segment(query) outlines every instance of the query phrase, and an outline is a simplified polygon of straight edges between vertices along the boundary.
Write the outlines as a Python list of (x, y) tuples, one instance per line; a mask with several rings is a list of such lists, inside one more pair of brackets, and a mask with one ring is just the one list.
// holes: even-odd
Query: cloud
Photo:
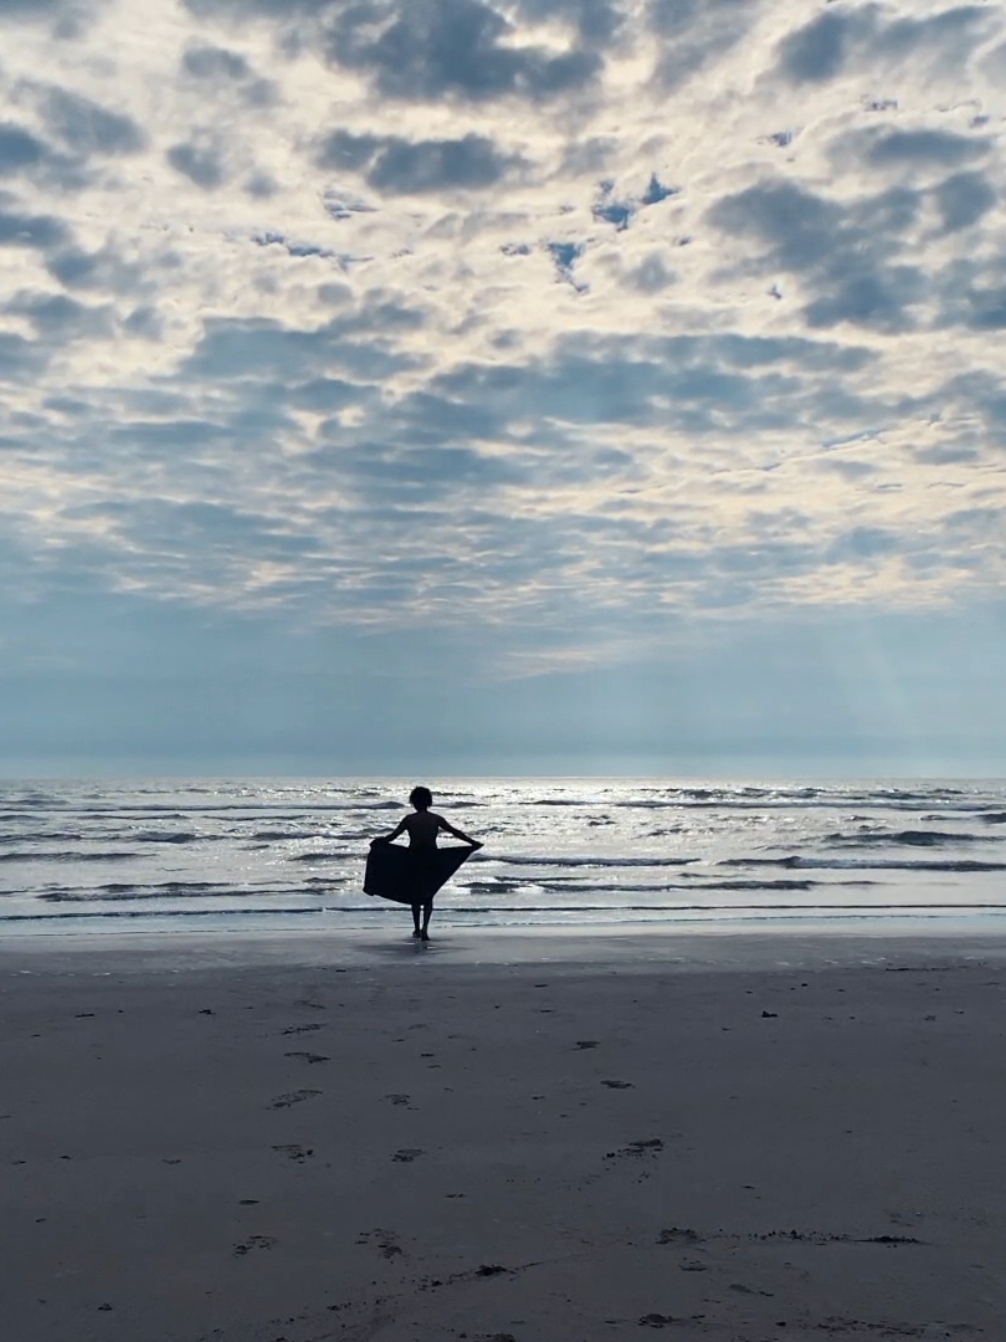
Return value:
[(28, 293), (19, 295), (5, 307), (7, 311), (27, 318), (39, 334), (57, 340), (81, 339), (91, 337), (107, 337), (113, 333), (112, 309), (107, 306), (87, 306), (61, 293)]
[(664, 90), (673, 91), (685, 85), (705, 68), (723, 56), (743, 40), (756, 16), (756, 7), (743, 0), (649, 0), (649, 24), (661, 43), (656, 69), (657, 80)]
[(930, 294), (922, 268), (897, 262), (901, 236), (917, 219), (922, 205), (918, 193), (896, 189), (860, 199), (850, 205), (840, 204), (785, 181), (769, 180), (718, 201), (709, 214), (712, 224), (728, 233), (757, 239), (769, 247), (760, 260), (762, 268), (799, 274), (818, 294), (803, 309), (808, 325), (825, 328), (846, 321), (883, 330), (906, 330), (915, 323), (911, 308)]
[[(143, 286), (142, 268), (126, 260), (121, 251), (111, 244), (92, 252), (73, 245), (60, 247), (47, 261), (48, 272), (70, 290), (93, 289), (116, 293), (132, 293)], [(62, 231), (56, 241), (58, 245), (69, 240)]]
[(137, 123), (129, 116), (112, 111), (91, 99), (62, 88), (25, 79), (17, 81), (13, 103), (32, 104), (43, 133), (13, 122), (0, 123), (0, 179), (17, 177), (42, 189), (50, 188), (60, 192), (82, 190), (94, 181), (94, 174), (89, 165), (93, 158), (136, 154), (145, 147), (146, 137)]
[(964, 324), (976, 331), (988, 331), (1006, 329), (1006, 281), (986, 287), (973, 287), (966, 294), (967, 309)]
[(1006, 506), (994, 467), (1006, 442), (1006, 361), (994, 336), (1006, 326), (999, 61), (1006, 29), (991, 5), (949, 10), (717, 0), (353, 0), (192, 0), (137, 25), (126, 0), (108, 0), (73, 44), (19, 24), (5, 31), (0, 213), (0, 353), (12, 420), (5, 448), (5, 532), (38, 587), (78, 582), (219, 611), (273, 610), (280, 622), (494, 627), (536, 665), (546, 635), (572, 657), (598, 656), (591, 620), (667, 634), (673, 617), (820, 605), (926, 606), (999, 587), (1006, 574), (988, 539), (988, 513)]
[(580, 39), (586, 44), (606, 46), (617, 36), (625, 20), (624, 11), (612, 0), (520, 0), (519, 10), (521, 17), (536, 21), (548, 20), (558, 17), (574, 24)]
[(335, 220), (344, 220), (351, 219), (354, 215), (374, 212), (375, 207), (360, 196), (342, 187), (333, 185), (326, 189), (324, 196), (324, 205), (327, 213)]
[(868, 21), (864, 15), (835, 12), (825, 12), (797, 31), (788, 35), (780, 45), (780, 70), (794, 83), (819, 82), (833, 78), (841, 71), (853, 41), (866, 31)]
[(127, 315), (123, 322), (123, 329), (130, 335), (152, 340), (159, 340), (163, 334), (164, 324), (156, 307), (150, 304), (140, 304)]
[[(973, 303), (967, 324), (974, 324), (977, 309), (989, 308), (988, 320), (997, 320), (998, 302), (986, 296), (995, 290), (996, 267), (985, 262), (924, 265), (925, 221), (931, 208), (938, 212), (944, 235), (978, 225), (998, 201), (998, 191), (981, 171), (953, 173), (926, 190), (894, 185), (878, 193), (837, 201), (772, 177), (738, 194), (724, 197), (710, 210), (710, 222), (727, 233), (768, 246), (759, 256), (748, 255), (741, 264), (765, 273), (786, 272), (799, 277), (806, 301), (801, 313), (810, 326), (827, 327), (845, 321), (889, 331), (908, 330), (924, 319), (937, 326), (961, 321), (962, 299)], [(953, 138), (949, 144), (924, 137), (908, 151), (912, 161), (940, 163), (942, 156), (955, 157), (961, 148)], [(938, 311), (921, 315), (936, 303)]]
[(0, 20), (39, 20), (58, 12), (73, 7), (73, 0), (0, 0)]
[(58, 191), (78, 191), (85, 187), (92, 177), (87, 168), (88, 155), (59, 148), (23, 127), (8, 123), (0, 126), (0, 179), (16, 177), (42, 188), (50, 187)]
[(465, 365), (440, 376), (432, 386), (455, 403), (493, 414), (501, 426), (532, 414), (538, 422), (622, 424), (671, 428), (687, 433), (748, 433), (775, 402), (774, 414), (784, 406), (791, 417), (796, 403), (807, 396), (807, 384), (781, 371), (787, 365), (830, 375), (868, 365), (870, 352), (812, 340), (727, 337), (680, 337), (618, 340), (593, 338), (582, 332), (563, 339), (553, 358), (536, 365)]
[(166, 157), (171, 166), (205, 191), (215, 190), (223, 185), (227, 175), (223, 147), (211, 138), (200, 138), (174, 145), (167, 152)]
[(321, 377), (287, 387), (285, 394), (290, 406), (319, 413), (330, 414), (355, 404), (366, 397), (368, 389), (350, 381), (328, 377)]
[(182, 62), (185, 72), (193, 77), (201, 80), (224, 81), (240, 81), (249, 77), (251, 70), (248, 62), (242, 54), (211, 45), (192, 45), (185, 51)]
[(875, 166), (888, 167), (902, 164), (935, 167), (955, 167), (986, 154), (992, 145), (989, 139), (982, 137), (967, 137), (951, 132), (926, 129), (905, 130), (891, 129), (870, 136), (866, 156), (867, 160)]
[(17, 334), (6, 332), (0, 332), (0, 380), (10, 383), (15, 382), (24, 377), (37, 375), (44, 366), (47, 358), (44, 348), (37, 342), (29, 340)]
[(480, 190), (495, 185), (521, 162), (520, 156), (503, 154), (493, 140), (471, 133), (457, 139), (410, 142), (396, 136), (361, 135), (338, 129), (326, 137), (316, 158), (321, 167), (361, 172), (372, 189), (388, 194), (419, 194), (457, 189)]
[(1002, 80), (1006, 75), (1006, 42), (1003, 42), (990, 51), (982, 58), (981, 65), (984, 74), (992, 81)]
[(0, 195), (0, 246), (17, 247), (45, 250), (56, 248), (69, 241), (70, 236), (69, 229), (61, 219), (47, 215), (29, 215), (5, 208), (4, 198)]
[(259, 108), (272, 107), (280, 97), (276, 81), (257, 77), (249, 60), (241, 53), (222, 47), (201, 43), (189, 45), (183, 55), (181, 65), (185, 76), (199, 82), (207, 91), (211, 89), (217, 92), (236, 91), (247, 106)]
[(724, 196), (711, 210), (711, 220), (715, 226), (738, 235), (753, 236), (773, 247), (773, 257), (782, 268), (797, 270), (821, 264), (830, 254), (845, 216), (841, 206), (789, 182), (767, 181), (748, 188), (736, 194)]
[(459, 140), (430, 141), (411, 144), (394, 138), (386, 142), (366, 172), (366, 180), (375, 190), (405, 193), (419, 193), (454, 188), (479, 189), (495, 185), (518, 160), (501, 154), (492, 141), (470, 133)]
[(146, 147), (147, 137), (135, 120), (127, 114), (109, 109), (91, 99), (61, 88), (50, 87), (40, 91), (40, 108), (47, 130), (61, 140), (68, 150), (84, 158), (97, 154), (113, 155), (134, 154)]
[(826, 563), (839, 564), (885, 556), (902, 549), (902, 540), (896, 533), (878, 527), (857, 527), (840, 535), (829, 545), (824, 557)]
[(349, 449), (342, 447), (320, 448), (311, 460), (325, 475), (331, 470), (359, 501), (375, 503), (383, 509), (403, 505), (413, 507), (451, 499), (462, 489), (486, 490), (517, 477), (518, 467), (500, 458), (482, 454), (470, 446), (445, 445), (438, 440), (422, 445), (390, 445), (379, 442), (363, 442)]
[(995, 189), (982, 174), (975, 172), (961, 172), (947, 178), (936, 188), (935, 193), (944, 228), (949, 232), (954, 232), (977, 223), (993, 208), (999, 197)]
[(314, 17), (324, 13), (332, 7), (333, 0), (184, 0), (185, 8), (198, 17), (224, 17), (242, 20), (251, 15), (256, 15), (280, 21), (307, 16)]
[(28, 168), (34, 167), (45, 161), (48, 151), (43, 142), (22, 127), (9, 123), (0, 124), (0, 176), (12, 176)]
[[(510, 96), (542, 100), (582, 88), (599, 74), (602, 61), (595, 51), (575, 46), (556, 54), (540, 46), (509, 43), (518, 30), (500, 9), (479, 0), (364, 0), (343, 9), (334, 20), (327, 39), (330, 57), (343, 66), (370, 74), (381, 96), (412, 100), (437, 100), (452, 96), (476, 102)], [(556, 4), (536, 6), (539, 13), (567, 13), (576, 16), (580, 33), (597, 34), (613, 21), (607, 5)]]
[(258, 318), (249, 320), (215, 319), (206, 322), (205, 332), (184, 364), (183, 373), (214, 378), (259, 378), (264, 374), (275, 377), (303, 377), (316, 370), (324, 370), (334, 364), (376, 381), (410, 365), (412, 359), (388, 350), (386, 339), (395, 329), (410, 329), (422, 324), (421, 313), (385, 304), (308, 329), (290, 329), (273, 320)]
[(295, 257), (304, 257), (315, 256), (325, 259), (334, 259), (344, 263), (345, 258), (340, 258), (338, 253), (330, 249), (306, 242), (300, 242), (286, 237), (282, 234), (270, 232), (265, 234), (257, 235), (253, 239), (256, 244), (264, 247), (279, 246), (289, 255)]
[(626, 274), (626, 283), (645, 293), (654, 293), (663, 290), (675, 281), (674, 272), (667, 265), (663, 255), (655, 252), (651, 254)]
[[(387, 422), (393, 436), (411, 448), (425, 446), (436, 447), (476, 441), (493, 442), (507, 435), (506, 420), (491, 407), (460, 398), (440, 395), (435, 386), (404, 396), (390, 411)], [(510, 478), (510, 461), (500, 454), (491, 462), (479, 457), (482, 468), (494, 472), (496, 479)]]
[(944, 65), (960, 64), (978, 44), (991, 19), (985, 6), (956, 6), (925, 18), (889, 18), (880, 5), (870, 4), (842, 10), (828, 10), (789, 34), (779, 43), (777, 72), (791, 84), (818, 84), (833, 80), (853, 66), (871, 66), (925, 56)]

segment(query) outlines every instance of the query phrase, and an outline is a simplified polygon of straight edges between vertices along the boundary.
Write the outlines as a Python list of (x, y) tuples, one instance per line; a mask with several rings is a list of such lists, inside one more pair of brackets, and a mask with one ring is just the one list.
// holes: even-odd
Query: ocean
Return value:
[[(437, 897), (435, 925), (445, 928), (677, 924), (687, 929), (880, 928), (890, 924), (1006, 931), (1006, 782), (714, 782), (647, 779), (432, 780), (438, 811), (486, 844)], [(363, 894), (362, 875), (369, 840), (390, 830), (404, 810), (409, 785), (397, 780), (177, 780), (0, 782), (0, 934), (249, 929), (405, 929), (409, 911)]]

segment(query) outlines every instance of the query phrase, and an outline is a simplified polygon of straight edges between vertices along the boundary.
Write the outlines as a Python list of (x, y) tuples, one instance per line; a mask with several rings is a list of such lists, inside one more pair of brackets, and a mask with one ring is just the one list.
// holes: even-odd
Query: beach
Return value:
[(1006, 1162), (1003, 1146), (1006, 943), (996, 938), (448, 934), (425, 950), (396, 932), (336, 938), (108, 938), (19, 940), (0, 953), (0, 1149), (4, 1175), (0, 1214), (5, 1334), (18, 1342), (319, 1342), (323, 1339), (563, 1339), (640, 1338), (650, 1329), (689, 1339), (1001, 1338), (1006, 1328)]

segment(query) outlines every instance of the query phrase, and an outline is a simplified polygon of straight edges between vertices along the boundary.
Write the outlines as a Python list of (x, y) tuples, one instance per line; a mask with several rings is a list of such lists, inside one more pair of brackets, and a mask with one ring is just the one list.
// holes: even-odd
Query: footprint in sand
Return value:
[(256, 1249), (271, 1249), (279, 1242), (275, 1237), (266, 1235), (255, 1235), (233, 1247), (234, 1256), (244, 1256)]
[(309, 1064), (323, 1063), (330, 1060), (328, 1056), (305, 1051), (291, 1051), (284, 1054), (285, 1057), (299, 1059)]
[(376, 1246), (384, 1258), (390, 1260), (397, 1256), (404, 1256), (404, 1251), (398, 1243), (395, 1231), (378, 1229), (361, 1233), (355, 1244), (365, 1246), (376, 1240)]
[(393, 1161), (399, 1163), (410, 1163), (420, 1156), (425, 1154), (423, 1150), (414, 1148), (404, 1148), (395, 1152), (392, 1157)]
[(616, 1080), (602, 1080), (600, 1084), (606, 1088), (620, 1090), (634, 1088), (633, 1083)]
[(321, 1095), (323, 1091), (315, 1089), (303, 1089), (278, 1096), (266, 1107), (270, 1109), (280, 1109), (290, 1107), (307, 1100)]
[(660, 1245), (672, 1243), (687, 1243), (692, 1244), (704, 1242), (704, 1237), (693, 1229), (673, 1227), (661, 1230), (657, 1242)]
[(288, 1158), (302, 1164), (308, 1158), (313, 1157), (314, 1153), (313, 1148), (305, 1148), (298, 1144), (280, 1144), (272, 1146), (272, 1150), (276, 1152), (285, 1154)]
[(322, 1024), (318, 1023), (311, 1023), (309, 1024), (296, 1025), (285, 1028), (280, 1032), (284, 1035), (300, 1034), (319, 1030), (323, 1028)]
[(624, 1157), (639, 1157), (650, 1154), (657, 1154), (664, 1149), (664, 1140), (657, 1138), (650, 1139), (630, 1142), (627, 1146), (619, 1150), (606, 1153), (605, 1159), (612, 1159)]

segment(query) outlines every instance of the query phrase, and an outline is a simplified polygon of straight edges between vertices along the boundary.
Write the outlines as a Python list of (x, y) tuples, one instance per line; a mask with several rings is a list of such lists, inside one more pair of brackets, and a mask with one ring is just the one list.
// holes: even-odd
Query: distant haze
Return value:
[(1006, 13), (1000, 6), (703, 0), (0, 0), (0, 770), (9, 775), (129, 773), (1005, 775), (1006, 289), (1003, 137), (1006, 91)]

